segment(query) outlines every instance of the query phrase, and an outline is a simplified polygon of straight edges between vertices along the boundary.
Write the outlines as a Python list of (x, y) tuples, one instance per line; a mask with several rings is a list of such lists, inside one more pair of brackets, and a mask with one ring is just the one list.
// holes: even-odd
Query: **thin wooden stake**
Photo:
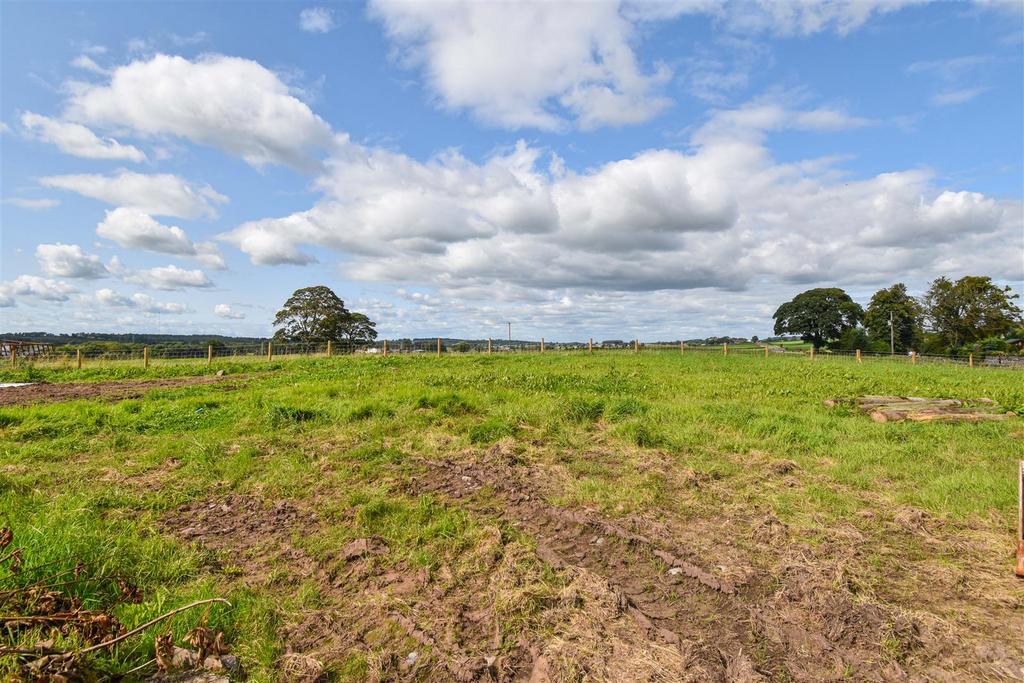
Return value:
[(149, 347), (145, 346), (143, 350), (144, 368), (148, 369), (150, 361), (150, 356)]
[(765, 358), (768, 358), (769, 356), (769, 346), (766, 344), (765, 343), (764, 350), (764, 354)]
[(13, 342), (10, 346), (10, 354), (11, 364), (13, 367), (16, 363), (17, 353), (17, 346)]
[(440, 337), (438, 337), (437, 340), (437, 356), (441, 358), (442, 350), (442, 341)]
[(917, 364), (917, 353), (916, 351), (912, 351), (911, 358), (913, 366)]
[(969, 367), (973, 369), (974, 365), (973, 353), (969, 353)]
[(862, 363), (861, 349), (857, 349), (856, 352), (856, 359), (858, 363)]
[(214, 349), (212, 344), (208, 345), (207, 364), (208, 367), (212, 366), (212, 362), (214, 354)]
[(1018, 541), (1016, 555), (1016, 565), (1015, 572), (1016, 576), (1024, 578), (1024, 460), (1019, 461), (1018, 484)]
[(636, 339), (634, 341), (634, 351), (635, 353), (639, 353), (640, 348), (639, 341), (640, 340)]
[(680, 352), (683, 353), (684, 353), (685, 345), (683, 341), (681, 339), (680, 344)]
[(81, 349), (76, 349), (76, 360), (77, 368), (80, 369), (82, 368), (82, 354)]
[(728, 345), (727, 343), (723, 343), (723, 355), (728, 355)]
[(593, 353), (593, 338), (591, 337), (588, 342), (588, 353), (591, 354)]
[(543, 337), (541, 337), (540, 342), (540, 351), (542, 354), (545, 350), (545, 341)]
[(809, 358), (812, 360), (814, 359), (815, 355), (815, 348), (812, 346), (810, 350)]
[(492, 353), (492, 341), (489, 337), (488, 339), (487, 348), (487, 353), (490, 354)]
[(388, 352), (388, 344), (387, 339), (383, 340), (383, 356), (387, 358)]
[(332, 345), (332, 340), (328, 340), (326, 353), (327, 357), (331, 357), (332, 355), (333, 350)]
[(272, 341), (268, 341), (267, 346), (267, 360), (271, 362), (273, 355), (272, 345)]

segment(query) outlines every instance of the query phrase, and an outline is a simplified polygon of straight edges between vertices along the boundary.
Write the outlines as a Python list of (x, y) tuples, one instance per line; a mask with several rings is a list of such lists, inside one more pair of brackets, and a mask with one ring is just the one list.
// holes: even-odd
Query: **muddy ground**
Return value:
[(193, 385), (217, 383), (223, 381), (225, 377), (211, 376), (191, 376), (187, 377), (150, 380), (138, 380), (62, 383), (37, 383), (0, 389), (0, 406), (21, 405), (83, 399), (120, 400), (139, 397), (150, 391), (158, 389), (170, 389)]
[[(432, 570), (387, 561), (388, 546), (381, 538), (356, 538), (314, 558), (297, 540), (326, 527), (314, 501), (265, 501), (239, 494), (185, 505), (162, 520), (161, 531), (211, 550), (210, 570), (232, 581), (289, 590), (313, 582), (321, 597), (320, 605), (288, 620), (279, 630), (286, 650), (279, 662), (282, 680), (329, 680), (329, 673), (354, 656), (364, 656), (372, 680), (544, 681), (1024, 681), (1024, 633), (1021, 629), (1021, 591), (1010, 574), (952, 581), (946, 576), (900, 578), (919, 595), (891, 602), (863, 594), (843, 572), (861, 553), (856, 530), (839, 528), (824, 542), (808, 543), (771, 516), (701, 520), (657, 519), (636, 515), (612, 519), (590, 510), (552, 505), (551, 474), (521, 461), (508, 443), (435, 462), (422, 462), (401, 483), (406, 493), (427, 493), (482, 520), (490, 534), (466, 564)], [(932, 534), (927, 517), (903, 509), (892, 518), (893, 534)], [(553, 572), (560, 590), (544, 592)], [(683, 476), (678, 486), (700, 486)], [(777, 476), (793, 476), (779, 466)]]

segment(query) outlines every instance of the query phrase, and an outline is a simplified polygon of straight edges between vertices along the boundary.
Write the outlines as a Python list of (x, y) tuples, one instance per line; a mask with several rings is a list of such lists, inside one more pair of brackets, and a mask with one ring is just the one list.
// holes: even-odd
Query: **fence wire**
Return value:
[(889, 354), (848, 351), (793, 349), (771, 344), (746, 345), (694, 345), (675, 342), (619, 342), (613, 343), (482, 340), (410, 339), (406, 338), (365, 342), (339, 341), (306, 344), (270, 342), (244, 345), (214, 345), (187, 347), (155, 345), (151, 347), (111, 350), (100, 348), (77, 349), (68, 347), (27, 348), (19, 347), (14, 350), (6, 343), (0, 344), (0, 360), (12, 365), (26, 363), (45, 366), (83, 367), (89, 364), (106, 363), (139, 362), (145, 364), (187, 361), (212, 363), (219, 360), (266, 359), (363, 355), (381, 356), (392, 355), (534, 354), (549, 352), (572, 353), (696, 353), (728, 355), (762, 355), (766, 357), (804, 357), (818, 361), (875, 362), (910, 364), (945, 364), (993, 368), (1024, 369), (1024, 356), (978, 353), (964, 355), (908, 354)]

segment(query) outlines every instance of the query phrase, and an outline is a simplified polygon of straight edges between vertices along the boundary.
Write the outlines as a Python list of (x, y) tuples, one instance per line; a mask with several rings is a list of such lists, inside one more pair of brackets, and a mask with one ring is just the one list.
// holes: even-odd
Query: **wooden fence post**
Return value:
[(492, 340), (488, 337), (487, 351), (488, 355), (492, 353)]
[(268, 341), (267, 346), (267, 359), (268, 361), (272, 360), (273, 354), (272, 345), (272, 341)]
[(144, 346), (143, 352), (144, 368), (148, 369), (150, 360), (150, 354), (148, 346)]
[(769, 346), (766, 344), (765, 343), (764, 350), (764, 354), (765, 358), (768, 358), (769, 356)]
[(332, 345), (332, 340), (328, 340), (327, 345), (326, 353), (327, 357), (331, 357), (332, 355), (333, 350)]
[(974, 367), (973, 353), (969, 353), (969, 367), (972, 368)]
[(679, 346), (681, 354), (684, 353), (685, 345), (683, 341), (681, 339), (679, 345)]
[(856, 359), (858, 363), (862, 363), (862, 358), (861, 351), (860, 349), (856, 349)]
[(917, 364), (917, 353), (916, 351), (912, 351), (911, 358), (912, 364), (915, 365)]
[(728, 355), (728, 343), (723, 343), (723, 355)]
[(441, 337), (437, 338), (437, 356), (441, 358), (442, 350), (442, 342)]
[(815, 355), (815, 348), (812, 346), (810, 350), (809, 358), (812, 360), (814, 359)]
[(76, 359), (77, 369), (81, 369), (82, 367), (82, 354), (81, 349), (76, 349)]
[(13, 342), (10, 346), (10, 355), (11, 363), (12, 367), (15, 366), (17, 357), (17, 346)]
[(634, 351), (635, 353), (639, 353), (640, 348), (639, 341), (640, 340), (636, 339), (634, 341)]
[(541, 337), (540, 342), (540, 351), (542, 354), (545, 350), (545, 342), (544, 337)]
[(214, 349), (212, 344), (208, 345), (207, 362), (207, 367), (211, 367), (214, 354)]
[(383, 340), (383, 356), (387, 358), (388, 352), (388, 344), (387, 339)]
[(1018, 543), (1016, 553), (1016, 563), (1015, 572), (1016, 576), (1024, 578), (1024, 460), (1019, 461), (1018, 484)]
[(593, 353), (593, 338), (591, 337), (588, 342), (588, 353), (591, 354)]

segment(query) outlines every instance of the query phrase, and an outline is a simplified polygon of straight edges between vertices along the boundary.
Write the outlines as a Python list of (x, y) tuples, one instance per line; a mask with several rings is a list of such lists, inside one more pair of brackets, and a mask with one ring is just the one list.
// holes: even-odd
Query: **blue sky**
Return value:
[(776, 306), (809, 286), (842, 286), (864, 303), (876, 288), (901, 280), (918, 293), (936, 276), (989, 275), (1021, 292), (1024, 281), (1024, 20), (1019, 3), (862, 2), (857, 4), (711, 1), (640, 3), (400, 3), (383, 0), (369, 5), (289, 3), (5, 3), (0, 6), (0, 197), (0, 328), (6, 330), (270, 333), (273, 312), (296, 287), (327, 283), (354, 309), (368, 312), (386, 336), (502, 336), (505, 321), (513, 321), (517, 336), (679, 338), (725, 333), (766, 335)]

